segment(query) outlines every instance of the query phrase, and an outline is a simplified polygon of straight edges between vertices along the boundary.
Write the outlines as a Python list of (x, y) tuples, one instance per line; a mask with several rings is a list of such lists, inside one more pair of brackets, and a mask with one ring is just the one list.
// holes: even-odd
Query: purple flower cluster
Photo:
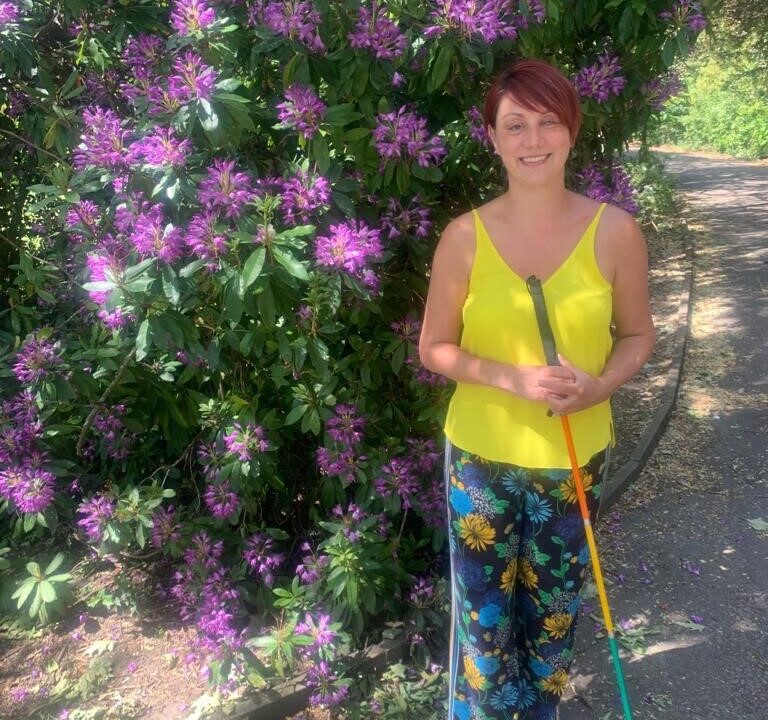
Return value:
[(127, 459), (129, 453), (135, 444), (137, 438), (136, 434), (128, 431), (122, 418), (126, 415), (126, 405), (119, 403), (97, 413), (94, 417), (92, 429), (97, 437), (105, 455), (110, 458), (119, 461)]
[(128, 39), (122, 56), (123, 62), (136, 74), (144, 74), (150, 71), (154, 72), (162, 63), (166, 55), (165, 43), (159, 36), (141, 33)]
[(193, 254), (202, 259), (207, 261), (206, 266), (210, 272), (219, 268), (219, 258), (227, 252), (228, 248), (226, 237), (218, 230), (219, 216), (214, 211), (208, 210), (193, 216), (190, 220), (185, 237), (185, 241), (188, 248)]
[(335, 415), (327, 421), (325, 426), (328, 434), (336, 443), (347, 445), (355, 445), (361, 441), (366, 423), (365, 419), (358, 416), (356, 406), (344, 404), (339, 404), (334, 409)]
[(0, 407), (0, 465), (14, 462), (20, 457), (29, 455), (36, 447), (35, 443), (40, 439), (42, 432), (42, 424), (39, 418), (39, 412), (34, 394), (31, 389), (27, 389), (4, 401)]
[(277, 552), (274, 539), (265, 532), (255, 532), (246, 542), (243, 557), (250, 570), (257, 576), (266, 587), (273, 587), (275, 579), (275, 573), (282, 565), (286, 559), (284, 554)]
[(135, 219), (131, 240), (138, 253), (144, 257), (156, 257), (166, 262), (171, 263), (183, 256), (184, 248), (184, 240), (180, 229), (167, 222), (162, 204), (153, 204), (148, 209), (140, 211)]
[(242, 644), (242, 635), (236, 626), (235, 620), (239, 610), (239, 593), (227, 568), (222, 563), (223, 541), (213, 541), (206, 531), (199, 531), (193, 535), (183, 555), (185, 566), (176, 571), (170, 593), (179, 602), (182, 619), (195, 621), (203, 637), (203, 646), (209, 651), (217, 654), (227, 649), (235, 649)]
[(295, 569), (295, 573), (302, 583), (308, 585), (317, 582), (323, 575), (330, 562), (330, 556), (323, 554), (318, 554), (308, 542), (303, 542), (300, 549), (304, 554)]
[(29, 96), (23, 92), (19, 91), (10, 91), (7, 96), (5, 113), (8, 117), (17, 118), (31, 106), (31, 102)]
[(370, 516), (354, 503), (350, 502), (345, 510), (341, 505), (336, 505), (332, 510), (332, 515), (336, 520), (340, 521), (343, 526), (342, 534), (351, 543), (355, 543), (362, 537), (362, 533), (359, 528), (362, 521)]
[(415, 508), (418, 502), (418, 494), (421, 489), (421, 484), (418, 479), (414, 463), (408, 458), (396, 457), (381, 467), (379, 476), (375, 478), (373, 483), (376, 493), (383, 498), (398, 497), (400, 506), (405, 510)]
[(358, 417), (356, 407), (345, 404), (339, 404), (334, 409), (334, 416), (325, 422), (326, 430), (331, 442), (329, 447), (319, 447), (317, 451), (317, 463), (322, 474), (331, 476), (340, 477), (345, 484), (350, 484), (357, 479), (357, 466), (367, 459), (358, 454), (358, 447), (362, 439), (365, 426), (365, 419)]
[(282, 182), (281, 202), (280, 206), (285, 222), (290, 225), (303, 224), (310, 222), (312, 215), (317, 211), (328, 207), (331, 196), (331, 189), (329, 181), (324, 176), (312, 174), (302, 170)]
[(486, 128), (482, 114), (477, 107), (471, 107), (467, 112), (468, 126), (470, 137), (479, 144), (487, 148), (491, 148), (492, 144)]
[(381, 260), (383, 253), (380, 241), (380, 231), (369, 227), (364, 221), (350, 220), (330, 227), (330, 234), (316, 237), (315, 244), (315, 259), (319, 266), (343, 271), (359, 280), (371, 290), (376, 290), (378, 279), (370, 267), (371, 263)]
[(203, 0), (173, 0), (170, 19), (171, 24), (180, 36), (184, 36), (198, 33), (215, 22), (216, 18), (215, 11)]
[(267, 451), (270, 446), (265, 436), (265, 432), (263, 428), (252, 423), (248, 423), (244, 429), (240, 423), (234, 423), (233, 427), (223, 438), (224, 444), (228, 453), (237, 457), (240, 462), (250, 462), (254, 457), (256, 453), (262, 453)]
[(325, 649), (335, 641), (337, 637), (337, 633), (332, 629), (330, 616), (325, 614), (318, 614), (317, 619), (313, 618), (310, 613), (306, 613), (304, 620), (296, 625), (294, 631), (298, 634), (305, 634), (311, 636), (313, 640), (312, 644), (308, 646), (304, 646), (307, 652), (318, 651)]
[(407, 437), (405, 443), (409, 446), (410, 454), (410, 458), (414, 465), (417, 472), (427, 475), (433, 472), (437, 467), (440, 461), (441, 456), (437, 449), (435, 442), (432, 438), (414, 437)]
[(427, 120), (408, 110), (407, 106), (402, 106), (395, 112), (379, 114), (377, 118), (377, 125), (373, 132), (374, 145), (382, 160), (415, 160), (420, 167), (438, 166), (447, 153), (443, 140), (437, 136), (430, 136), (427, 127)]
[(84, 132), (81, 138), (81, 142), (73, 153), (73, 163), (76, 169), (81, 170), (89, 166), (93, 166), (116, 170), (123, 170), (125, 166), (127, 141), (132, 135), (131, 131), (123, 128), (121, 119), (113, 110), (96, 107), (88, 107), (83, 112), (83, 120)]
[(287, 127), (293, 128), (302, 136), (307, 139), (311, 139), (316, 133), (325, 114), (326, 106), (319, 98), (311, 87), (295, 84), (285, 90), (284, 94), (285, 100), (276, 106), (280, 123)]
[(435, 585), (431, 578), (422, 576), (418, 578), (412, 587), (408, 598), (410, 603), (419, 608), (425, 608), (430, 606), (435, 596)]
[[(86, 263), (89, 270), (91, 282), (96, 282), (113, 281), (119, 278), (124, 268), (124, 264), (115, 255), (109, 254), (106, 250), (102, 250), (102, 252), (90, 253), (87, 257)], [(89, 290), (89, 298), (95, 303), (101, 305), (107, 302), (110, 294), (108, 291), (94, 290)]]
[(433, 472), (429, 476), (429, 481), (425, 488), (420, 492), (417, 510), (424, 521), (427, 525), (439, 530), (446, 531), (446, 521), (445, 505), (447, 501), (445, 495), (445, 488), (443, 480), (438, 473)]
[(47, 455), (38, 448), (43, 430), (35, 398), (31, 390), (27, 389), (2, 403), (0, 407), (0, 497), (11, 503), (21, 513), (35, 513), (44, 511), (53, 501), (55, 493), (55, 476), (45, 468), (47, 461)]
[(237, 218), (243, 215), (246, 205), (257, 197), (250, 177), (247, 173), (235, 170), (236, 161), (214, 158), (212, 167), (208, 168), (206, 178), (201, 181), (198, 192), (198, 199), (202, 205), (208, 209), (219, 211), (227, 218)]
[(192, 148), (190, 140), (177, 138), (173, 129), (155, 126), (152, 132), (139, 140), (135, 141), (129, 148), (126, 159), (130, 166), (134, 167), (143, 164), (165, 168), (166, 166), (183, 167)]
[(8, 466), (0, 470), (0, 497), (12, 502), (21, 513), (36, 513), (45, 510), (53, 500), (55, 492), (55, 477), (52, 473), (30, 463), (26, 465)]
[(641, 91), (646, 98), (649, 104), (654, 110), (661, 111), (669, 99), (682, 91), (682, 84), (678, 75), (673, 73), (663, 77), (654, 78), (642, 85)]
[(74, 242), (79, 243), (84, 242), (86, 238), (81, 231), (84, 231), (89, 237), (96, 238), (101, 220), (101, 208), (90, 200), (80, 200), (67, 211), (65, 223), (65, 228), (70, 231), (78, 231), (71, 234), (71, 238)]
[(581, 97), (594, 99), (598, 102), (605, 102), (613, 96), (618, 96), (627, 84), (618, 57), (607, 52), (599, 56), (597, 62), (592, 65), (583, 68), (573, 77), (573, 83), (576, 90)]
[[(436, 7), (431, 14), (431, 21), (435, 23), (425, 29), (426, 37), (435, 37), (449, 31), (453, 31), (464, 38), (471, 39), (479, 38), (487, 44), (499, 40), (516, 38), (520, 29), (529, 26), (530, 17), (519, 12), (520, 4), (510, 0), (488, 0), (481, 2), (474, 0), (436, 0)], [(540, 23), (545, 19), (545, 10), (540, 0), (533, 0), (530, 6), (534, 20)]]
[(413, 345), (417, 345), (419, 341), (421, 330), (421, 320), (412, 314), (409, 314), (401, 320), (391, 323), (391, 328), (402, 341)]
[(240, 506), (240, 497), (232, 489), (228, 480), (219, 480), (209, 484), (204, 493), (204, 501), (212, 516), (217, 519), (222, 520), (232, 517), (239, 512)]
[(192, 50), (187, 50), (184, 54), (176, 58), (172, 67), (173, 74), (168, 77), (168, 94), (171, 99), (179, 103), (184, 104), (194, 100), (211, 100), (215, 84), (218, 78), (218, 74), (214, 68), (205, 64), (200, 56)]
[(156, 548), (161, 549), (165, 548), (171, 543), (178, 543), (181, 539), (180, 526), (177, 521), (175, 508), (172, 505), (166, 508), (160, 507), (152, 514), (151, 544)]
[(404, 456), (395, 457), (380, 468), (378, 477), (373, 482), (376, 493), (383, 499), (394, 499), (399, 506), (406, 510), (411, 509), (417, 511), (428, 524), (441, 529), (445, 524), (444, 506), (445, 502), (443, 483), (436, 469), (441, 459), (433, 440), (413, 437), (407, 439), (409, 453)]
[(38, 382), (46, 377), (51, 371), (55, 371), (62, 366), (63, 362), (59, 354), (60, 350), (60, 344), (51, 340), (43, 338), (33, 334), (27, 338), (17, 353), (15, 362), (12, 368), (13, 373), (18, 381), (23, 384), (29, 384)]
[(695, 0), (675, 0), (670, 10), (664, 11), (658, 16), (680, 27), (686, 26), (690, 30), (697, 33), (703, 31), (708, 25), (701, 3)]
[(386, 15), (384, 11), (375, 4), (372, 10), (364, 6), (360, 6), (358, 20), (352, 32), (348, 33), (348, 39), (351, 47), (368, 50), (374, 54), (377, 59), (393, 60), (402, 56), (408, 45), (408, 39), (400, 30), (396, 23)]
[(0, 5), (0, 29), (2, 29), (8, 25), (16, 23), (19, 19), (20, 11), (19, 7), (13, 2), (2, 2)]
[(389, 197), (387, 209), (382, 215), (381, 224), (383, 230), (387, 232), (388, 239), (394, 239), (402, 236), (419, 238), (423, 239), (428, 237), (433, 224), (430, 218), (431, 212), (429, 208), (420, 204), (420, 198), (417, 194), (406, 206), (393, 197)]
[(597, 164), (591, 164), (583, 170), (578, 176), (582, 184), (584, 194), (600, 202), (607, 202), (622, 208), (631, 214), (635, 214), (639, 211), (639, 207), (634, 197), (634, 191), (629, 177), (625, 170), (619, 165), (613, 165), (610, 169), (610, 185), (606, 180), (605, 174)]
[(339, 704), (345, 699), (348, 693), (348, 685), (338, 683), (339, 678), (327, 661), (323, 660), (311, 666), (307, 673), (306, 684), (312, 691), (310, 698), (310, 704), (314, 706), (321, 706), (331, 707)]
[(314, 52), (324, 52), (325, 47), (318, 30), (321, 20), (321, 16), (310, 0), (271, 0), (261, 8), (257, 5), (251, 10), (251, 23), (261, 22), (273, 32), (301, 43)]
[(114, 500), (105, 495), (96, 495), (82, 502), (78, 507), (77, 512), (82, 517), (77, 521), (77, 525), (83, 529), (88, 539), (94, 542), (102, 542), (104, 538), (104, 532), (107, 524), (113, 519), (116, 509), (116, 504)]

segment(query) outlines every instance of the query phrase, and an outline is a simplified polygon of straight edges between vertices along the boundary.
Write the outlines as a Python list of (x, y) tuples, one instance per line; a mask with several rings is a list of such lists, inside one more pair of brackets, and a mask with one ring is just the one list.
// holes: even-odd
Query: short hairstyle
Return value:
[(546, 62), (535, 59), (523, 59), (502, 70), (496, 77), (486, 97), (483, 113), (483, 119), (486, 127), (495, 128), (499, 104), (505, 95), (510, 95), (520, 104), (530, 110), (552, 112), (569, 128), (571, 141), (575, 142), (582, 124), (581, 108), (579, 98), (572, 84), (562, 72)]

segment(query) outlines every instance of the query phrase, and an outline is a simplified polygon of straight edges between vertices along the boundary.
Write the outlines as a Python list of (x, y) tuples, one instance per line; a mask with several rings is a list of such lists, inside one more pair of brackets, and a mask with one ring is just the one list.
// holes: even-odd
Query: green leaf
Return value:
[(328, 107), (324, 116), (325, 122), (332, 126), (343, 126), (361, 118), (362, 114), (354, 110), (354, 105), (351, 103), (343, 103), (345, 104), (336, 105)]
[(455, 52), (455, 47), (452, 45), (446, 45), (439, 48), (435, 59), (432, 65), (428, 81), (428, 90), (433, 93), (444, 84), (450, 70), (451, 65)]
[(60, 552), (53, 558), (45, 570), (45, 574), (46, 576), (50, 575), (56, 571), (60, 567), (64, 560), (64, 554)]
[(108, 281), (95, 281), (82, 284), (83, 289), (89, 292), (110, 292), (114, 290), (116, 286), (114, 282)]
[(146, 539), (144, 525), (139, 523), (136, 528), (135, 534), (137, 542), (140, 548), (144, 548), (146, 544)]
[(191, 277), (195, 273), (207, 263), (204, 259), (198, 259), (184, 266), (179, 272), (179, 276), (185, 278)]
[(326, 140), (324, 136), (318, 134), (310, 141), (311, 155), (317, 164), (320, 174), (327, 174), (330, 168), (330, 151)]
[(137, 334), (135, 343), (136, 353), (136, 359), (141, 360), (146, 357), (150, 339), (149, 330), (150, 328), (148, 319), (144, 319), (140, 325)]
[(276, 241), (301, 237), (311, 235), (315, 229), (315, 225), (301, 225), (293, 227), (283, 231), (276, 235), (275, 240)]
[(240, 276), (240, 295), (243, 296), (248, 288), (257, 280), (262, 270), (265, 261), (266, 249), (262, 246), (253, 251), (247, 260)]
[(56, 599), (56, 592), (53, 586), (50, 582), (46, 581), (39, 582), (39, 592), (43, 602), (48, 603), (53, 603)]
[(304, 264), (292, 256), (291, 254), (273, 246), (272, 253), (277, 262), (282, 266), (293, 276), (301, 280), (308, 280), (309, 276), (306, 268)]
[(296, 423), (300, 419), (302, 418), (309, 408), (309, 406), (305, 404), (300, 405), (296, 406), (288, 413), (284, 422), (284, 425), (288, 426)]
[(35, 589), (37, 582), (31, 578), (22, 583), (12, 596), (12, 599), (17, 599), (17, 609), (20, 609), (24, 605), (33, 589)]
[(355, 128), (351, 129), (344, 133), (344, 139), (349, 142), (356, 142), (368, 137), (371, 135), (372, 131), (370, 128), (360, 127)]
[(40, 566), (37, 562), (31, 561), (26, 564), (26, 569), (28, 573), (36, 578), (41, 578), (43, 575)]

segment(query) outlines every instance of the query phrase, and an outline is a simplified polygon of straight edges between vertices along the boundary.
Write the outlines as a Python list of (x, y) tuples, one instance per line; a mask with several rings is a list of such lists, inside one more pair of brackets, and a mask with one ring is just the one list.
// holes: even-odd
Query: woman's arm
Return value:
[(459, 345), (462, 325), (462, 310), (467, 295), (475, 248), (473, 216), (466, 214), (455, 220), (446, 227), (435, 252), (419, 346), (420, 361), (427, 369), (459, 382), (485, 384), (530, 400), (549, 401), (555, 398), (556, 393), (541, 384), (542, 379), (570, 379), (574, 374), (566, 368), (512, 365), (475, 356), (461, 349)]
[(553, 411), (562, 414), (576, 412), (609, 398), (614, 391), (637, 373), (651, 354), (655, 343), (655, 333), (650, 308), (647, 277), (648, 265), (646, 244), (638, 225), (630, 215), (616, 208), (607, 208), (605, 218), (607, 222), (598, 237), (598, 262), (612, 281), (613, 291), (612, 309), (616, 335), (612, 352), (600, 376), (594, 377), (571, 365), (566, 358), (561, 358), (562, 364), (573, 372), (576, 381), (572, 383), (544, 380), (544, 386), (558, 395), (550, 404)]

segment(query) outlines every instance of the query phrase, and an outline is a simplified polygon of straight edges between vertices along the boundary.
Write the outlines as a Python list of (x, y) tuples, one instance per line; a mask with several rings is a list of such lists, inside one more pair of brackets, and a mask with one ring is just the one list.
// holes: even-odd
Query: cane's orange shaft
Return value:
[(576, 493), (585, 529), (586, 538), (589, 550), (594, 576), (606, 629), (611, 637), (615, 633), (606, 592), (595, 539), (588, 508), (580, 469), (576, 454), (568, 416), (563, 415), (561, 419), (564, 435), (570, 460)]

